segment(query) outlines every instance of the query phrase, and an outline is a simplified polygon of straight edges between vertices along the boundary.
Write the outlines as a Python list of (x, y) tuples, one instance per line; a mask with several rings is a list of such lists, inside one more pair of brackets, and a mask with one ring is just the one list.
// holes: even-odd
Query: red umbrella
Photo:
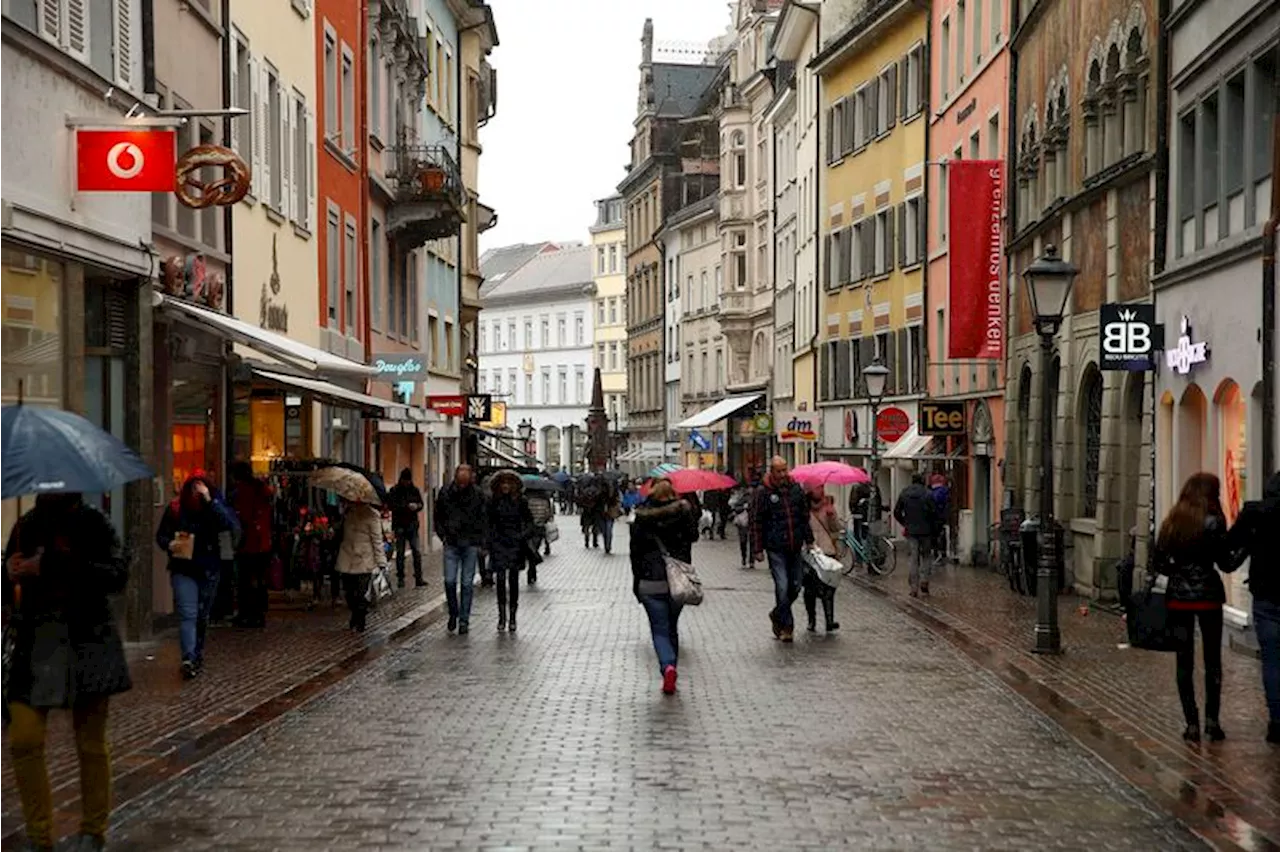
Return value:
[[(732, 477), (710, 470), (704, 469), (684, 468), (664, 473), (661, 478), (670, 480), (677, 493), (683, 494), (701, 491), (730, 489), (738, 484)], [(647, 483), (642, 491), (642, 495), (647, 496), (652, 487), (653, 480)]]

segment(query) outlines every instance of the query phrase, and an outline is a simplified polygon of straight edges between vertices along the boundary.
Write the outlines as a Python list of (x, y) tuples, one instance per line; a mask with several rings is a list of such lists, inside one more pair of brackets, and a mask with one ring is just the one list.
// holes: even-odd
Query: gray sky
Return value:
[(479, 187), (481, 200), (499, 211), (499, 224), (481, 237), (481, 248), (542, 240), (586, 239), (594, 217), (593, 201), (611, 194), (624, 176), (639, 86), (640, 39), (645, 17), (653, 18), (658, 62), (668, 58), (660, 50), (664, 42), (694, 42), (702, 44), (724, 31), (730, 19), (726, 0), (491, 0), (500, 42), (490, 58), (498, 73), (498, 106), (495, 118), (480, 132), (484, 151), (480, 163)]

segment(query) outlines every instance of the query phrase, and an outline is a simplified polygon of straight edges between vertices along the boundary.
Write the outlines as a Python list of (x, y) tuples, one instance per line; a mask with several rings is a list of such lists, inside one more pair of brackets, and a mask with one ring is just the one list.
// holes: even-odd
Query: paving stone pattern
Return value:
[(334, 689), (118, 815), (113, 848), (121, 850), (625, 850), (685, 849), (1174, 850), (1206, 848), (985, 671), (877, 595), (851, 587), (838, 595), (840, 636), (803, 636), (792, 646), (772, 641), (766, 616), (773, 593), (765, 571), (738, 569), (736, 542), (699, 544), (694, 553), (708, 586), (707, 602), (683, 617), (680, 693), (662, 697), (643, 613), (630, 594), (625, 531), (620, 527), (619, 554), (607, 558), (566, 535), (533, 589), (522, 589), (519, 634), (498, 635), (492, 593), (479, 595), (470, 637), (448, 637), (439, 625), (381, 658)]

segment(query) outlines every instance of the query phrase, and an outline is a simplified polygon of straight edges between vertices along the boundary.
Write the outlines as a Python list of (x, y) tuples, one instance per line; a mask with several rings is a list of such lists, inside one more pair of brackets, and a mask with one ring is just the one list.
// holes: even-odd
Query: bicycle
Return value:
[(843, 573), (848, 576), (860, 565), (865, 566), (868, 572), (876, 576), (887, 576), (895, 570), (897, 561), (896, 546), (891, 538), (880, 534), (867, 532), (866, 536), (859, 536), (853, 524), (846, 524), (845, 531), (837, 542), (838, 557), (843, 563), (848, 557), (848, 564)]

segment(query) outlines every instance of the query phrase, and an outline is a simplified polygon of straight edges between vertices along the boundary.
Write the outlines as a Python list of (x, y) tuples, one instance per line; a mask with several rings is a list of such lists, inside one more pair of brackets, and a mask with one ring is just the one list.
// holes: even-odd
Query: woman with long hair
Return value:
[(1195, 623), (1199, 621), (1205, 665), (1205, 698), (1204, 733), (1212, 742), (1226, 739), (1219, 722), (1222, 680), (1223, 606), (1226, 600), (1225, 588), (1218, 571), (1233, 572), (1243, 560), (1236, 555), (1228, 540), (1226, 519), (1221, 505), (1219, 478), (1210, 473), (1202, 472), (1190, 477), (1184, 485), (1177, 502), (1163, 521), (1156, 541), (1155, 570), (1169, 577), (1167, 597), (1172, 629), (1184, 636), (1186, 640), (1176, 653), (1177, 686), (1186, 724), (1183, 738), (1189, 742), (1200, 742), (1201, 730), (1194, 683), (1195, 651)]

